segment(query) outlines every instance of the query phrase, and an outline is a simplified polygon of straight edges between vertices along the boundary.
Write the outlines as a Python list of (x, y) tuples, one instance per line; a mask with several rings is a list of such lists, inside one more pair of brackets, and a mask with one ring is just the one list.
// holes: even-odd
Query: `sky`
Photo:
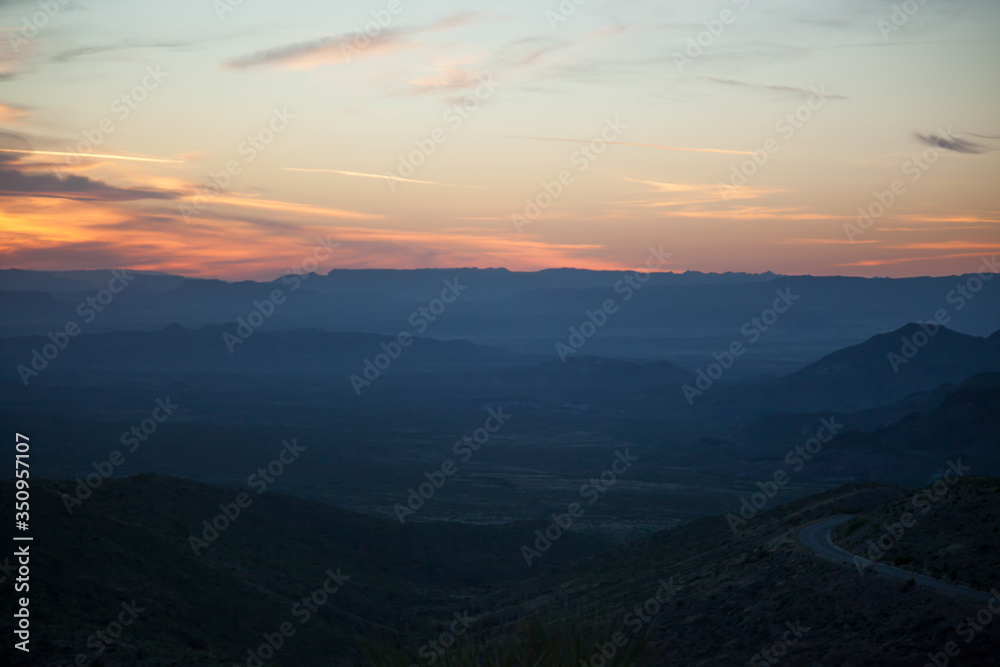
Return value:
[(978, 271), (1000, 248), (1000, 4), (994, 0), (830, 0), (820, 3), (780, 0), (675, 1), (523, 0), (469, 2), (384, 0), (346, 2), (238, 0), (0, 0), (0, 267), (51, 270), (122, 267), (228, 279), (273, 279), (315, 256), (321, 242), (338, 244), (317, 271), (345, 268), (503, 267), (514, 271), (564, 267), (618, 270), (642, 267), (652, 247), (672, 255), (660, 270), (870, 276), (952, 275)]

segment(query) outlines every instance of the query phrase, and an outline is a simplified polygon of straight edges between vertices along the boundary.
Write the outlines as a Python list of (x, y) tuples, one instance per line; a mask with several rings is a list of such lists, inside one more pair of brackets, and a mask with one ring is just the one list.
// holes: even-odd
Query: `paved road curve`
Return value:
[[(802, 529), (799, 534), (799, 541), (805, 546), (823, 557), (838, 563), (843, 563), (855, 566), (855, 555), (833, 544), (831, 537), (832, 529), (850, 520), (854, 515), (837, 515), (837, 516), (811, 524)], [(990, 600), (994, 595), (944, 581), (918, 573), (914, 573), (903, 569), (875, 562), (871, 568), (879, 574), (903, 580), (914, 580), (916, 584), (955, 595), (982, 602)], [(862, 558), (863, 562), (871, 562)]]

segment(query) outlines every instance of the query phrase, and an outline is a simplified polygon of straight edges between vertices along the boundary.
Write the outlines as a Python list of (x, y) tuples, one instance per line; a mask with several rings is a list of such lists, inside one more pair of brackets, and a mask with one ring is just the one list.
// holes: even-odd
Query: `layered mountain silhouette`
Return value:
[[(332, 270), (327, 273), (291, 273), (266, 282), (208, 280), (129, 270), (130, 283), (97, 317), (83, 323), (77, 306), (106, 287), (111, 271), (64, 272), (0, 271), (0, 335), (46, 335), (76, 320), (88, 333), (128, 330), (158, 331), (174, 321), (191, 329), (232, 323), (250, 313), (277, 289), (286, 300), (262, 325), (262, 330), (318, 329), (332, 332), (373, 333), (391, 336), (413, 329), (409, 317), (439, 297), (446, 280), (466, 288), (420, 335), (443, 340), (461, 339), (523, 353), (554, 355), (554, 343), (564, 340), (610, 298), (618, 308), (580, 353), (622, 359), (669, 360), (693, 371), (711, 362), (713, 353), (727, 349), (733, 341), (748, 342), (742, 327), (761, 314), (775, 299), (775, 290), (789, 290), (798, 298), (792, 308), (769, 327), (727, 376), (727, 380), (780, 376), (832, 352), (929, 316), (949, 305), (945, 298), (963, 277), (884, 279), (737, 274), (657, 273), (640, 283), (631, 273), (557, 269), (535, 272), (515, 272), (502, 269)], [(953, 311), (947, 327), (973, 335), (988, 335), (1000, 328), (1000, 290), (983, 288), (961, 311)]]
[(790, 375), (757, 385), (753, 392), (741, 387), (728, 389), (712, 408), (732, 409), (738, 414), (834, 411), (844, 413), (888, 406), (914, 394), (931, 390), (943, 384), (956, 384), (978, 373), (1000, 370), (1000, 339), (995, 333), (988, 338), (965, 335), (942, 326), (934, 327), (912, 323), (889, 333), (876, 335), (862, 343), (834, 352)]

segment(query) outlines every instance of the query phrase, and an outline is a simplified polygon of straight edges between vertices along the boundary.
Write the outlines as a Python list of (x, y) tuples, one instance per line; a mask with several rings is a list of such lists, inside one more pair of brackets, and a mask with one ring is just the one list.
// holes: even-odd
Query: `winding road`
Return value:
[[(840, 515), (805, 526), (799, 533), (798, 538), (801, 544), (825, 558), (835, 562), (855, 566), (855, 555), (835, 545), (831, 539), (831, 531), (836, 527), (850, 520), (855, 515)], [(984, 603), (994, 597), (991, 593), (982, 592), (971, 588), (946, 582), (926, 575), (879, 563), (872, 563), (872, 569), (879, 574), (903, 580), (913, 580), (918, 585)]]

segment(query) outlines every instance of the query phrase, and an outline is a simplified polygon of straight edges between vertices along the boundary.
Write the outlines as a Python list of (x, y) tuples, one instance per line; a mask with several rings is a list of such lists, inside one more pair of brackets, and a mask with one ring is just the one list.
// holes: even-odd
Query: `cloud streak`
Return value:
[(159, 163), (182, 163), (182, 160), (157, 158), (151, 158), (105, 154), (51, 151), (33, 150), (25, 150), (0, 148), (0, 152), (33, 155), (40, 155), (78, 157), (82, 159), (110, 159), (130, 161), (150, 162)]
[(983, 145), (957, 138), (947, 138), (941, 137), (935, 134), (925, 135), (918, 133), (914, 133), (914, 136), (921, 142), (930, 146), (959, 153), (968, 154), (977, 154), (985, 152), (987, 148)]
[[(753, 90), (768, 92), (789, 93), (799, 96), (808, 97), (816, 94), (816, 91), (810, 89), (781, 85), (759, 84), (730, 79), (726, 79), (711, 77), (706, 77), (708, 80), (725, 85), (741, 87)], [(825, 97), (831, 99), (850, 99), (843, 95), (823, 92)]]
[(235, 70), (266, 66), (279, 65), (292, 68), (308, 69), (324, 65), (348, 62), (355, 57), (394, 50), (401, 47), (412, 35), (449, 29), (470, 23), (474, 19), (475, 13), (467, 12), (449, 17), (429, 26), (406, 29), (385, 29), (373, 36), (363, 33), (359, 27), (354, 33), (348, 32), (326, 37), (279, 46), (232, 59), (224, 63), (224, 67)]
[(72, 175), (62, 177), (52, 173), (30, 174), (4, 164), (5, 160), (0, 160), (0, 197), (39, 197), (58, 198), (89, 201), (126, 201), (148, 199), (172, 199), (176, 197), (176, 193), (164, 190), (150, 190), (116, 187), (101, 181), (82, 176)]
[[(724, 149), (681, 147), (642, 143), (610, 141), (606, 141), (602, 140), (603, 143), (615, 145), (650, 148), (661, 150), (709, 153), (744, 155), (755, 155), (751, 152)], [(582, 144), (591, 143), (592, 139), (575, 139), (529, 136), (507, 135), (493, 135), (502, 138), (507, 138), (528, 140), (568, 142)]]
[(327, 169), (293, 168), (285, 167), (281, 170), (296, 172), (325, 173), (330, 173), (354, 177), (359, 177), (400, 182), (439, 186), (478, 189), (489, 189), (484, 186), (465, 185), (435, 182), (400, 177), (396, 176), (365, 173), (358, 172)]
[(872, 267), (922, 261), (931, 261), (972, 257), (982, 257), (984, 252), (959, 253), (930, 256), (905, 257), (886, 259), (864, 260), (853, 262), (835, 264), (834, 266), (847, 267)]
[(147, 48), (183, 48), (191, 45), (187, 42), (176, 41), (170, 42), (125, 42), (95, 46), (83, 46), (61, 51), (50, 58), (49, 62), (58, 63), (63, 63), (87, 56), (125, 50)]
[[(237, 70), (263, 66), (280, 65), (293, 68), (308, 68), (326, 64), (333, 64), (347, 61), (362, 50), (354, 45), (351, 35), (345, 34), (281, 46), (243, 56), (228, 61), (223, 65), (229, 69)], [(369, 53), (387, 50), (400, 44), (403, 40), (402, 35), (394, 31), (387, 31), (370, 38), (363, 51)]]

